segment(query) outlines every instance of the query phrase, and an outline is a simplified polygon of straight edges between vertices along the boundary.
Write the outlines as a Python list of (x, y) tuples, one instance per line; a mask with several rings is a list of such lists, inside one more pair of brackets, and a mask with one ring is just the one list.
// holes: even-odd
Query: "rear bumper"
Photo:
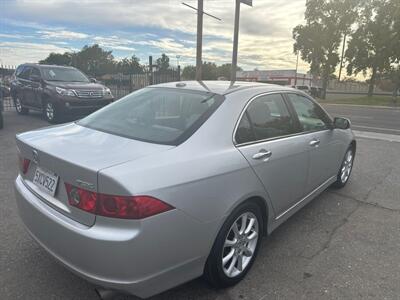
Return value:
[(213, 224), (200, 223), (177, 209), (140, 221), (116, 219), (97, 217), (95, 225), (88, 227), (76, 222), (53, 209), (32, 194), (19, 176), (15, 183), (15, 193), (20, 216), (30, 233), (38, 243), (63, 264), (78, 275), (100, 286), (125, 292), (144, 298), (157, 294), (201, 275), (209, 250), (217, 223)]

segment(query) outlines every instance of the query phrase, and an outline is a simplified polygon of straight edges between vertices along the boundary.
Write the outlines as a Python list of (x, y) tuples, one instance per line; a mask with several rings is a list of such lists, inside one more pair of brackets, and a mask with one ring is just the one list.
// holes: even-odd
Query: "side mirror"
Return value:
[(90, 78), (90, 81), (93, 83), (97, 83), (97, 80), (94, 78)]
[(334, 128), (345, 130), (350, 128), (351, 127), (351, 123), (349, 119), (340, 117), (336, 117), (335, 119), (334, 117)]
[(39, 82), (41, 81), (41, 77), (39, 75), (33, 74), (30, 76), (30, 80), (35, 82)]

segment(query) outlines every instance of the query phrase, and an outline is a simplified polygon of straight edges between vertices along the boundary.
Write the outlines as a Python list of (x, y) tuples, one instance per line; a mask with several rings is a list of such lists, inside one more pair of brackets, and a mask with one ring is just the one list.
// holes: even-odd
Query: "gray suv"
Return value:
[(51, 123), (55, 123), (69, 115), (87, 115), (105, 106), (113, 101), (113, 96), (110, 89), (90, 78), (74, 67), (33, 64), (23, 64), (17, 68), (11, 83), (11, 94), (18, 114), (27, 114), (30, 109), (42, 111), (46, 120)]

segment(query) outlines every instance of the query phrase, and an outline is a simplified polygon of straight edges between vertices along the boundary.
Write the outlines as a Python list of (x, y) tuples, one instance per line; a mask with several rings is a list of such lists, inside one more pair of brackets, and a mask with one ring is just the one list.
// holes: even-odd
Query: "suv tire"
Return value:
[(25, 107), (22, 106), (22, 103), (18, 96), (16, 96), (14, 100), (14, 103), (17, 113), (21, 115), (25, 115), (29, 113), (29, 109)]
[(54, 103), (50, 101), (47, 101), (43, 103), (43, 105), (42, 112), (44, 117), (49, 123), (53, 124), (57, 123), (59, 119), (59, 114), (56, 105), (54, 105)]

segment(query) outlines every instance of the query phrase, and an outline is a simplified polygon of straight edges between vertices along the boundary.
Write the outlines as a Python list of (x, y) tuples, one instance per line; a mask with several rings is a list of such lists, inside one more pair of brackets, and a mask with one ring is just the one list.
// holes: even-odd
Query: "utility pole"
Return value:
[(347, 36), (345, 33), (344, 36), (343, 45), (341, 59), (340, 64), (340, 68), (339, 73), (338, 80), (340, 83), (341, 77), (341, 76), (343, 65), (344, 54), (346, 42), (346, 38)]
[(298, 71), (299, 55), (300, 51), (298, 49), (297, 54), (296, 68), (295, 75), (295, 84), (293, 85), (297, 86), (297, 77)]
[(203, 24), (203, 14), (205, 14), (211, 17), (220, 21), (222, 20), (210, 14), (204, 12), (203, 8), (204, 0), (198, 0), (198, 5), (197, 9), (194, 7), (186, 3), (182, 2), (182, 4), (197, 11), (197, 40), (196, 61), (196, 78), (194, 78), (198, 81), (202, 81), (202, 46)]
[(202, 81), (202, 45), (203, 25), (203, 0), (198, 0), (197, 17), (197, 40), (196, 61), (196, 75), (195, 79), (198, 81)]
[(234, 35), (233, 42), (232, 65), (231, 63), (231, 82), (234, 82), (236, 79), (237, 64), (238, 46), (239, 29), (240, 9), (240, 4), (243, 3), (247, 5), (252, 6), (252, 0), (236, 0), (235, 11)]

